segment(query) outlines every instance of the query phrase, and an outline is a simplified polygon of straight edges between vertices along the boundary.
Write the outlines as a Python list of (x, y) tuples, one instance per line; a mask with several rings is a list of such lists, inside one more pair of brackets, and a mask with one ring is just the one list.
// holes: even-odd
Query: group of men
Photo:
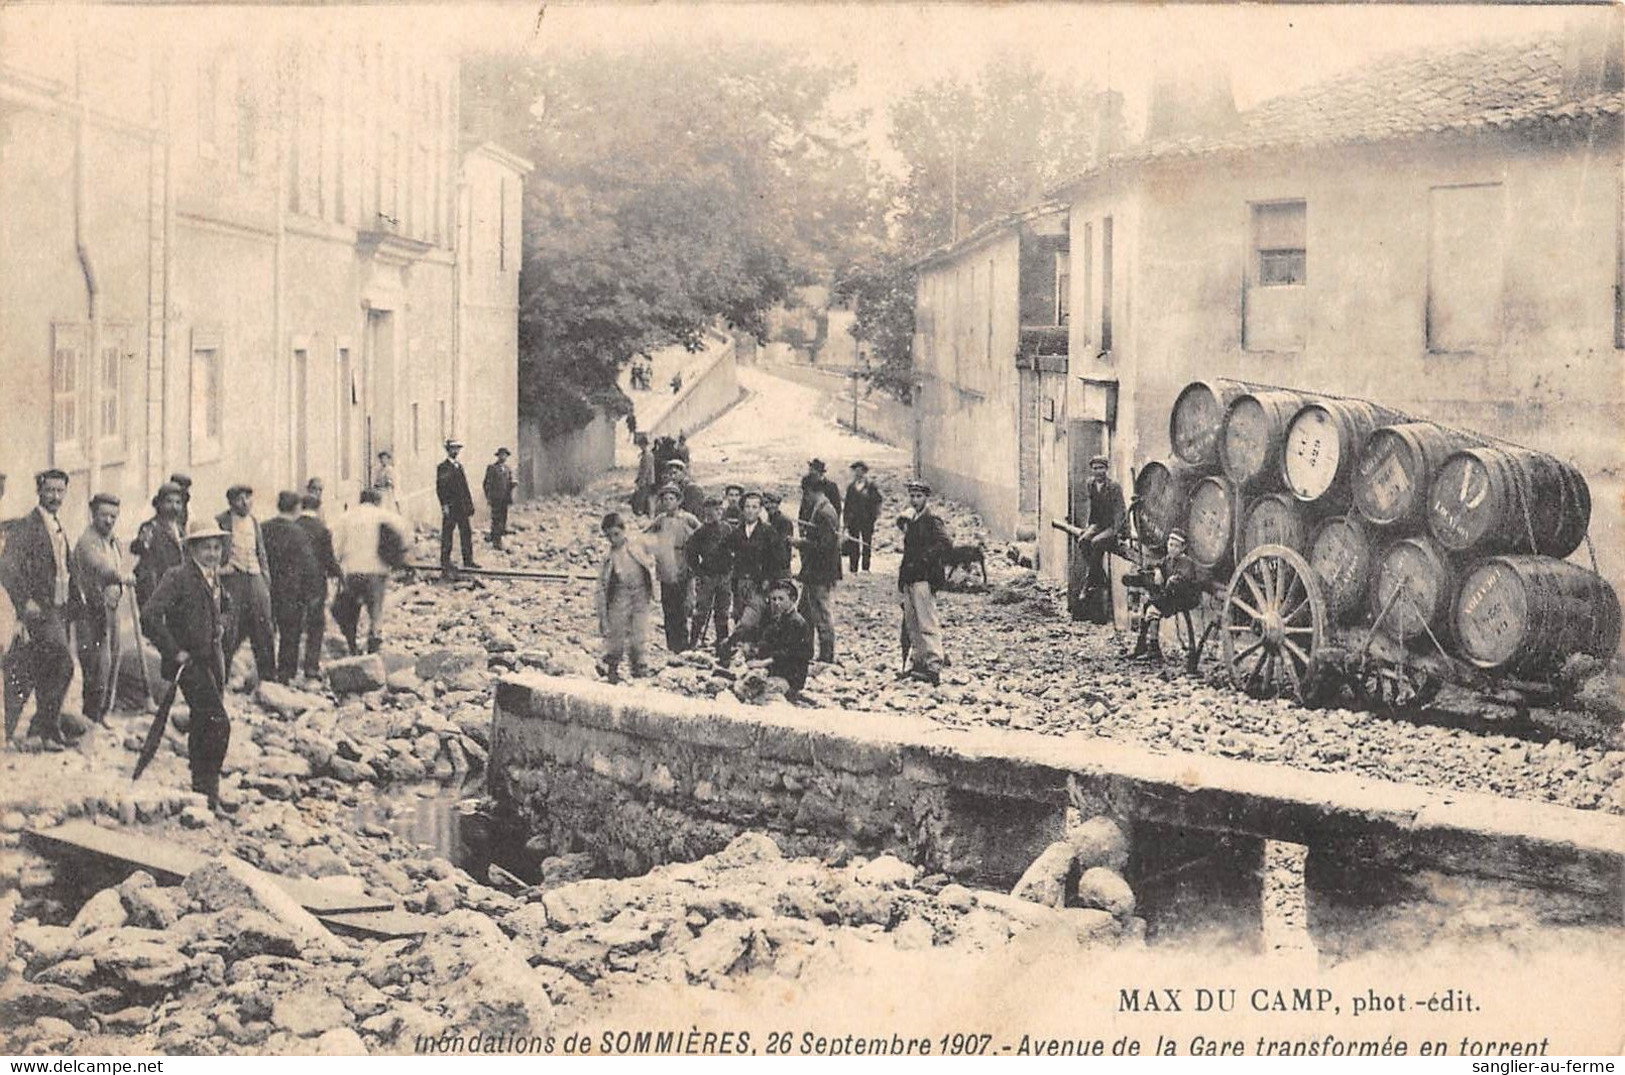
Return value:
[(384, 592), (394, 549), (405, 550), (405, 524), (382, 507), (379, 490), (368, 488), (331, 531), (322, 518), (322, 482), (312, 477), (302, 492), (279, 492), (276, 516), (261, 523), (253, 514), (254, 489), (239, 483), (226, 490), (227, 509), (212, 517), (192, 517), (190, 478), (175, 473), (152, 497), (153, 513), (126, 548), (115, 534), (121, 506), (118, 496), (101, 491), (89, 498), (90, 525), (71, 546), (59, 516), (71, 479), (54, 467), (36, 474), (37, 506), (22, 517), (0, 524), (0, 578), (13, 620), (0, 639), (4, 660), (4, 710), (7, 742), (12, 742), (30, 696), (36, 706), (22, 744), (27, 749), (59, 750), (66, 746), (61, 714), (78, 650), (85, 720), (103, 724), (112, 707), (121, 655), (119, 612), (129, 606), (132, 623), (160, 652), (160, 675), (185, 695), (192, 718), (188, 732), (192, 786), (218, 808), (220, 771), (231, 731), (223, 700), (233, 656), (244, 637), (251, 643), (258, 680), (284, 682), (319, 676), (329, 580), (339, 580), (332, 611), (352, 654), (357, 653), (360, 610), (369, 611), (367, 649), (379, 649)]
[[(621, 661), (629, 657), (633, 676), (647, 674), (645, 642), (651, 601), (658, 586), (667, 647), (672, 654), (703, 645), (708, 631), (715, 629), (715, 656), (725, 667), (741, 649), (749, 663), (785, 680), (793, 697), (804, 687), (811, 662), (837, 663), (832, 591), (842, 577), (843, 551), (850, 571), (870, 570), (876, 525), (884, 500), (863, 462), (855, 462), (844, 498), (821, 459), (811, 459), (802, 480), (798, 520), (783, 515), (778, 494), (728, 485), (721, 496), (710, 496), (689, 477), (687, 459), (669, 456), (661, 462), (661, 484), (654, 490), (651, 521), (636, 541), (629, 536), (626, 520), (617, 512), (605, 516), (601, 525), (610, 547), (600, 570), (597, 608), (605, 644), (600, 673), (618, 681)], [(933, 597), (944, 578), (944, 557), (952, 546), (944, 523), (928, 506), (929, 485), (910, 481), (910, 508), (899, 519), (905, 551), (898, 581), (913, 664), (906, 674), (935, 683), (944, 657)], [(800, 570), (791, 578), (793, 554), (799, 552)]]
[[(450, 570), (454, 534), (460, 539), (463, 567), (478, 568), (472, 549), (472, 519), (475, 507), (467, 476), (459, 457), (464, 444), (453, 436), (445, 441), (446, 458), (438, 464), (436, 472), (436, 493), (442, 515), (440, 563), (443, 570)], [(508, 517), (518, 482), (508, 460), (512, 454), (507, 447), (498, 447), (493, 463), (487, 466), (483, 481), (483, 490), (490, 512), (490, 528), (486, 539), (495, 549), (502, 550), (502, 539), (508, 535)]]

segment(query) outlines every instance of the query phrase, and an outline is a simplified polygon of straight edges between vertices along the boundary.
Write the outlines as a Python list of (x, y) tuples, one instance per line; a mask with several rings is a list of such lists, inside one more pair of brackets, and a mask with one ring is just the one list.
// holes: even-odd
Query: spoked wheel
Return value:
[(1373, 662), (1360, 669), (1351, 683), (1362, 704), (1379, 713), (1391, 713), (1405, 709), (1418, 709), (1424, 707), (1436, 697), (1443, 685), (1437, 675), (1425, 669)]
[(1225, 659), (1234, 686), (1257, 697), (1273, 697), (1286, 693), (1303, 702), (1313, 653), (1326, 637), (1326, 608), (1320, 583), (1305, 559), (1298, 552), (1281, 545), (1263, 545), (1249, 552), (1233, 574), (1226, 593), (1221, 631)]

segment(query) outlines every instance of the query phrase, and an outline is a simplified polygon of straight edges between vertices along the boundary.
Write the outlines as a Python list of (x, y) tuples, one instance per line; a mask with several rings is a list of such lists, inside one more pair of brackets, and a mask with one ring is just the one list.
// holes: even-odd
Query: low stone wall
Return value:
[[(522, 417), (520, 421), (519, 458), (516, 477), (519, 482), (518, 497), (523, 500), (562, 493), (577, 493), (614, 466), (617, 421), (601, 411), (587, 425), (563, 436), (543, 440), (535, 419)], [(484, 507), (483, 495), (476, 493), (476, 500)]]
[(928, 719), (738, 704), (730, 698), (690, 699), (650, 690), (521, 674), (498, 683), (491, 763), (492, 790), (503, 812), (560, 851), (588, 848), (618, 871), (639, 872), (652, 864), (713, 854), (746, 829), (771, 832), (789, 855), (825, 854), (841, 846), (861, 855), (888, 852), (955, 877), (1006, 886), (1063, 830), (1067, 805), (1136, 825), (1303, 843), (1319, 861), (1352, 861), (1380, 868), (1468, 875), (1579, 894), (1617, 918), (1625, 895), (1625, 824), (1616, 816), (1204, 756), (1151, 751), (1089, 736), (1042, 736), (993, 728), (951, 728)]
[(715, 350), (715, 358), (703, 370), (695, 371), (668, 408), (642, 427), (652, 440), (660, 436), (692, 435), (713, 421), (737, 402), (741, 393), (737, 372), (737, 356), (733, 339), (713, 333), (707, 337), (707, 350)]

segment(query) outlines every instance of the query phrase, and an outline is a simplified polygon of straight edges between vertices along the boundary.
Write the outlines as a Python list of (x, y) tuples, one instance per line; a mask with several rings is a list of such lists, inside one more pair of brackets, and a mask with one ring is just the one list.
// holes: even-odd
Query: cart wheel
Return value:
[(1429, 671), (1412, 667), (1402, 668), (1387, 663), (1372, 663), (1359, 670), (1353, 681), (1354, 690), (1363, 704), (1379, 713), (1391, 713), (1406, 709), (1417, 709), (1425, 706), (1436, 697), (1443, 685), (1441, 680)]
[(1258, 697), (1274, 697), (1286, 692), (1304, 702), (1313, 655), (1327, 636), (1325, 601), (1320, 583), (1305, 559), (1298, 552), (1281, 545), (1263, 545), (1249, 552), (1233, 574), (1225, 596), (1221, 632), (1225, 660), (1234, 686)]

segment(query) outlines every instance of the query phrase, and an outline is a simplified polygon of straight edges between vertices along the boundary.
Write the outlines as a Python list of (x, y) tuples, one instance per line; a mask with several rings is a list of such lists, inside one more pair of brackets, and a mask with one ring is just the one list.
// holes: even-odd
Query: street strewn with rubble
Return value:
[[(1057, 1006), (1038, 976), (1113, 962), (1147, 945), (1147, 925), (1123, 876), (1127, 839), (1112, 820), (1078, 818), (1010, 893), (974, 889), (887, 855), (787, 859), (769, 834), (747, 833), (706, 858), (616, 879), (592, 853), (544, 846), (513, 847), (489, 873), (415, 820), (460, 797), (479, 798), (491, 741), (493, 680), (514, 669), (593, 679), (598, 641), (589, 582), (421, 577), (393, 589), (381, 655), (332, 663), (326, 683), (236, 692), (223, 798), (236, 812), (216, 818), (185, 785), (184, 706), (153, 769), (133, 786), (128, 776), (149, 717), (120, 713), (64, 754), (4, 755), (0, 801), (1, 1021), (10, 1052), (36, 1047), (79, 1052), (410, 1052), (469, 1033), (544, 1037), (577, 1027), (654, 1025), (663, 1010), (684, 1026), (783, 1011), (835, 1013), (854, 975), (905, 990), (913, 975), (967, 983), (997, 973), (1053, 1025)], [(1127, 637), (1065, 619), (1063, 597), (989, 547), (989, 589), (941, 597), (950, 664), (939, 687), (897, 680), (896, 540), (882, 524), (873, 570), (836, 588), (837, 664), (816, 666), (803, 703), (889, 719), (900, 713), (1049, 734), (1076, 731), (1147, 746), (1625, 813), (1625, 754), (1616, 742), (1546, 742), (1244, 697), (1177, 669), (1128, 664)], [(691, 440), (694, 478), (713, 492), (725, 482), (784, 491), (788, 506), (806, 458), (869, 462), (895, 516), (906, 461), (897, 450), (836, 428), (816, 392), (758, 370), (742, 370), (743, 400)], [(521, 507), (506, 552), (481, 548), (485, 567), (590, 571), (601, 558), (600, 514), (625, 508), (631, 472), (622, 468), (584, 494)], [(25, 834), (85, 820), (111, 831), (159, 837), (199, 855), (204, 863), (166, 887), (145, 871), (118, 880), (45, 851)], [(331, 929), (267, 877), (301, 878), (333, 900), (366, 895), (428, 920), (424, 935), (387, 939)], [(1469, 905), (1446, 881), (1423, 879), (1441, 908), (1456, 906), (1400, 946), (1485, 942), (1521, 923), (1518, 904)], [(714, 696), (718, 706), (742, 706), (704, 651), (667, 660), (654, 629), (654, 677), (615, 689)], [(1578, 923), (1574, 949), (1603, 961), (1621, 950), (1617, 929)], [(943, 1029), (966, 1013), (943, 997), (900, 1007)], [(982, 539), (974, 514), (943, 505), (957, 542)], [(1163, 957), (1175, 964), (1204, 948), (1199, 929)], [(895, 1011), (849, 1019), (853, 1031), (896, 1023)], [(1007, 1025), (985, 996), (977, 993), (977, 1016)], [(1339, 969), (1372, 970), (1368, 954)], [(1226, 946), (1223, 961), (1256, 959)]]

